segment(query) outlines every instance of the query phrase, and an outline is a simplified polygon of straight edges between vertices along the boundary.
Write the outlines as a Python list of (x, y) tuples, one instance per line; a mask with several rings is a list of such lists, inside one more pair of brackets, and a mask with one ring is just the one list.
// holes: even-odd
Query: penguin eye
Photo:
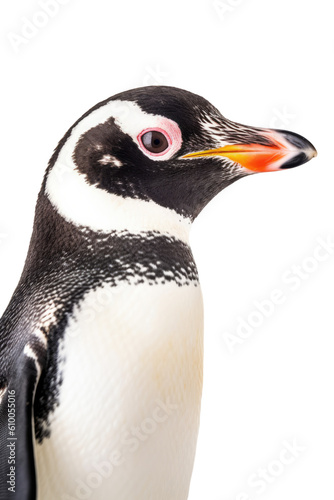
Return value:
[(157, 154), (164, 152), (169, 146), (169, 142), (166, 136), (161, 132), (154, 130), (152, 130), (145, 133), (141, 136), (141, 140), (143, 145), (146, 150), (152, 153)]

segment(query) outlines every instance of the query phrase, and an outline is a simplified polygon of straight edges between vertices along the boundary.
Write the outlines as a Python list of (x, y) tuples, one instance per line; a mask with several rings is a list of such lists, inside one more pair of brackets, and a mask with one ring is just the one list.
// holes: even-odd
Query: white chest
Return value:
[(77, 309), (65, 334), (62, 353), (65, 358), (62, 369), (63, 381), (60, 390), (60, 403), (52, 418), (51, 437), (36, 447), (39, 499), (59, 499), (176, 500), (186, 500), (192, 471), (199, 421), (202, 381), (203, 341), (203, 313), (200, 287), (192, 285), (180, 287), (173, 283), (161, 285), (123, 285), (116, 287), (104, 287), (88, 294)]

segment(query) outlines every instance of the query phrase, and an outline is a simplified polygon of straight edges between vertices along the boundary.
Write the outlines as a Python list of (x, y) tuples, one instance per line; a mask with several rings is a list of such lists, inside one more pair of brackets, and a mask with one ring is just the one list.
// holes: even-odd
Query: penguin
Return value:
[(0, 323), (0, 498), (26, 500), (71, 500), (75, 499), (114, 500), (187, 500), (200, 421), (203, 351), (203, 305), (198, 273), (189, 243), (189, 233), (193, 222), (210, 200), (236, 180), (258, 172), (283, 170), (303, 164), (316, 156), (316, 150), (308, 140), (293, 132), (246, 126), (228, 120), (207, 100), (188, 91), (166, 86), (149, 86), (126, 91), (100, 102), (78, 119), (60, 141), (49, 162), (38, 198), (30, 245), (20, 280)]

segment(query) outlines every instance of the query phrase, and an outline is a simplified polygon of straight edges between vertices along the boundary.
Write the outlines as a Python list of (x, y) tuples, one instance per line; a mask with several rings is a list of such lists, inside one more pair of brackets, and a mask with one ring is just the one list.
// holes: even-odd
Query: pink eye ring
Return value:
[(156, 128), (154, 129), (147, 129), (141, 132), (141, 133), (138, 137), (139, 142), (145, 151), (154, 156), (160, 156), (165, 154), (172, 146), (172, 142), (169, 136), (165, 131), (161, 129)]

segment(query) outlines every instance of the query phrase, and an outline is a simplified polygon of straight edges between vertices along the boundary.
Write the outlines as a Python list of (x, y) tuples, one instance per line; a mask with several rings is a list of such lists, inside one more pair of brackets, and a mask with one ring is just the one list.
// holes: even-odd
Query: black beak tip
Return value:
[(298, 154), (291, 159), (284, 163), (280, 168), (283, 169), (293, 168), (301, 165), (309, 161), (310, 159), (308, 155), (306, 153), (302, 152)]
[(313, 158), (317, 156), (317, 152), (315, 148), (312, 143), (302, 136), (296, 133), (284, 130), (279, 130), (279, 131), (289, 143), (293, 145), (299, 152), (297, 151), (295, 156), (282, 165), (281, 169), (293, 168), (294, 167), (299, 166), (307, 162)]

